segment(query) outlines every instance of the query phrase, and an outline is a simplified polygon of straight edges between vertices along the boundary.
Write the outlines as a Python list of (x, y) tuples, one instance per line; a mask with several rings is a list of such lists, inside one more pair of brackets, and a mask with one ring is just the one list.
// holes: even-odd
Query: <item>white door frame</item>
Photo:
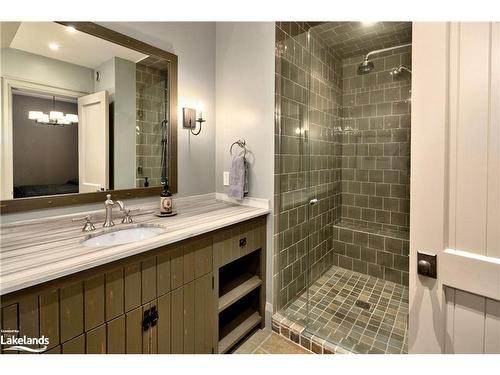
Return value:
[[(409, 353), (500, 352), (500, 299), (500, 114), (498, 106), (500, 102), (500, 25), (492, 23), (475, 24), (469, 23), (413, 22), (412, 64), (411, 187), (410, 213), (409, 344)], [(437, 255), (437, 279), (417, 275), (417, 251)]]
[(1, 153), (0, 200), (13, 199), (13, 129), (12, 106), (12, 89), (18, 89), (56, 96), (64, 96), (76, 98), (88, 94), (85, 92), (70, 90), (45, 84), (28, 81), (14, 77), (5, 76), (1, 78), (2, 84), (2, 113), (0, 135)]

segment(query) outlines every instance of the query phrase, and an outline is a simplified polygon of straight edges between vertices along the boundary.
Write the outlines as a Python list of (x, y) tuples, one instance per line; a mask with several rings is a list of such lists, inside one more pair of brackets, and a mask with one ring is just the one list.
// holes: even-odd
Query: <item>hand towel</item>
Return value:
[(243, 155), (238, 155), (232, 159), (230, 170), (229, 179), (229, 187), (228, 196), (232, 198), (238, 199), (242, 199), (244, 195), (245, 189), (245, 167), (245, 159)]
[(249, 164), (246, 158), (244, 157), (243, 156), (244, 162), (244, 172), (245, 170), (244, 179), (244, 191), (243, 189), (244, 195), (247, 195), (249, 191)]

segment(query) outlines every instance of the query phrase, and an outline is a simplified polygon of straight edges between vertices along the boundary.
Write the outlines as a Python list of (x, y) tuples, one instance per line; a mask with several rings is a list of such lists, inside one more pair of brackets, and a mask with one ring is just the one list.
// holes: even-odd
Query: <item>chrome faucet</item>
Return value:
[(120, 211), (125, 211), (125, 207), (124, 203), (120, 200), (115, 201), (111, 200), (111, 195), (107, 194), (106, 198), (107, 198), (105, 202), (104, 203), (106, 212), (105, 217), (105, 221), (103, 225), (103, 227), (110, 227), (114, 226), (114, 223), (112, 219), (112, 210), (113, 208), (117, 203), (120, 208)]

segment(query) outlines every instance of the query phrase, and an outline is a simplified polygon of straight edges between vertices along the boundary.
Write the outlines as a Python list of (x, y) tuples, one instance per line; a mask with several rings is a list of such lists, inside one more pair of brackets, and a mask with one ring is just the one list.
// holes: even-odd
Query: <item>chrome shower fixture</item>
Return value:
[(412, 71), (407, 67), (403, 65), (399, 65), (399, 66), (392, 69), (391, 68), (390, 75), (394, 77), (394, 76), (398, 76), (405, 71), (411, 74), (412, 74)]
[(369, 73), (374, 68), (374, 64), (373, 62), (369, 60), (370, 56), (381, 53), (389, 51), (406, 47), (411, 46), (411, 42), (407, 44), (400, 45), (398, 46), (390, 47), (372, 51), (365, 55), (363, 62), (359, 65), (358, 70), (358, 74), (361, 74), (360, 75)]
[(359, 66), (358, 69), (358, 74), (360, 74), (360, 75), (369, 73), (374, 67), (374, 63), (365, 59)]

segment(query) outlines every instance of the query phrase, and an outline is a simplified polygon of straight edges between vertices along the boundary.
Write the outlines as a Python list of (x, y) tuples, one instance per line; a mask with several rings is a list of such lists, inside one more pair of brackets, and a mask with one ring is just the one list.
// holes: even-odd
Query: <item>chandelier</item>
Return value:
[(56, 111), (55, 106), (55, 96), (53, 96), (53, 110), (47, 114), (41, 111), (29, 111), (28, 116), (30, 120), (34, 120), (36, 123), (46, 125), (63, 125), (78, 124), (78, 116), (75, 114), (65, 114), (60, 111)]

